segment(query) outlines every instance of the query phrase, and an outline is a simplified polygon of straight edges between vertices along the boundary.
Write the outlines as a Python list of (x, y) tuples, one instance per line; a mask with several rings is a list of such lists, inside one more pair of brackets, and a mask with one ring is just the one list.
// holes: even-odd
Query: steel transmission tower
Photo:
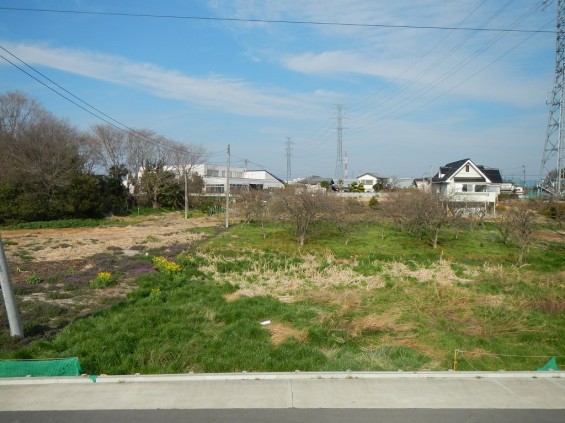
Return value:
[(290, 137), (287, 137), (286, 146), (286, 150), (287, 170), (287, 184), (290, 183), (291, 179), (291, 160), (292, 152), (291, 154), (292, 148), (292, 142)]
[[(541, 163), (540, 180), (539, 188), (542, 192), (554, 196), (563, 196), (565, 193), (565, 161), (564, 157), (565, 143), (565, 84), (565, 0), (555, 0), (557, 7), (556, 59), (555, 66), (555, 77), (551, 99), (548, 103), (549, 107), (549, 116), (544, 150)], [(545, 5), (551, 2), (546, 0)]]
[(343, 154), (342, 137), (343, 132), (342, 119), (342, 105), (338, 103), (337, 108), (337, 152), (336, 161), (335, 178), (335, 182), (339, 184), (343, 182), (344, 176)]

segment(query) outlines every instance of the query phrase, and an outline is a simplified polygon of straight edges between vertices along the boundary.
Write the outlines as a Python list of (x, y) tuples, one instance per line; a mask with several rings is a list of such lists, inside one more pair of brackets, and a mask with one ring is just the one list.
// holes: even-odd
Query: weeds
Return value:
[[(460, 370), (533, 370), (540, 364), (528, 359), (510, 359), (511, 355), (563, 355), (565, 335), (563, 245), (546, 243), (543, 250), (532, 247), (529, 258), (538, 260), (529, 267), (514, 267), (515, 247), (504, 245), (488, 224), (442, 245), (443, 251), (435, 251), (383, 225), (361, 226), (349, 233), (350, 241), (346, 247), (335, 231), (327, 230), (327, 235), (300, 248), (289, 234), (274, 223), (261, 228), (250, 224), (217, 234), (189, 253), (177, 245), (140, 259), (107, 254), (94, 257), (95, 267), (64, 275), (65, 286), (74, 284), (79, 294), (85, 276), (98, 277), (100, 269), (136, 278), (136, 287), (124, 300), (89, 317), (76, 320), (55, 337), (49, 337), (48, 316), (63, 325), (69, 313), (58, 306), (35, 311), (32, 306), (25, 312), (38, 318), (28, 329), (45, 340), (24, 347), (6, 343), (16, 356), (35, 357), (78, 356), (85, 371), (92, 374), (164, 373), (195, 372), (327, 370), (437, 370), (451, 368), (454, 349), (472, 352), (461, 358)], [(57, 300), (39, 286), (30, 288), (52, 300)], [(261, 327), (261, 323), (269, 319), (272, 323)]]
[(115, 279), (111, 273), (109, 272), (99, 272), (96, 277), (95, 279), (94, 279), (89, 282), (89, 286), (94, 289), (96, 289), (105, 288), (114, 284), (115, 284)]

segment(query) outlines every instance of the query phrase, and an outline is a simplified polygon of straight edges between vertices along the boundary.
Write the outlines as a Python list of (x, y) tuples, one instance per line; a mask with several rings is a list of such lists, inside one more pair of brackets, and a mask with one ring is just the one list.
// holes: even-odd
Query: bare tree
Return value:
[(41, 118), (20, 129), (17, 138), (13, 138), (6, 151), (12, 164), (17, 170), (19, 180), (37, 183), (52, 197), (57, 189), (68, 185), (72, 175), (82, 171), (83, 161), (79, 154), (80, 133), (66, 121), (58, 120), (46, 112)]
[(363, 206), (357, 199), (351, 198), (346, 198), (334, 196), (327, 196), (327, 211), (332, 217), (332, 221), (343, 237), (346, 245), (350, 242), (352, 233), (354, 233), (356, 224), (362, 222), (366, 222), (373, 219), (374, 213), (370, 213), (366, 206)]
[(532, 233), (536, 223), (536, 212), (528, 203), (520, 203), (510, 212), (513, 214), (515, 223), (514, 234), (519, 250), (518, 256), (516, 264), (520, 266), (524, 263), (526, 254), (529, 252), (529, 248), (532, 242)]
[(427, 239), (434, 249), (438, 247), (439, 236), (443, 228), (454, 221), (454, 218), (458, 215), (452, 213), (448, 206), (448, 202), (442, 200), (437, 194), (418, 190), (403, 190), (395, 193), (383, 205), (384, 212), (398, 224), (401, 230), (405, 230), (421, 239)]
[[(265, 190), (249, 189), (245, 190), (245, 189), (234, 193), (236, 198), (235, 209), (242, 217), (245, 223), (260, 222), (262, 228), (264, 228), (264, 223), (267, 218), (268, 208), (268, 203), (270, 196), (270, 192)], [(266, 237), (266, 233), (264, 231), (262, 236)]]
[(537, 223), (537, 213), (538, 205), (532, 202), (520, 200), (516, 202), (508, 204), (507, 210), (498, 217), (498, 227), (503, 237), (505, 244), (512, 240), (514, 241), (518, 248), (518, 255), (516, 261), (516, 265), (520, 266), (524, 264), (528, 252), (532, 242), (532, 233)]
[(320, 191), (310, 191), (304, 186), (292, 186), (283, 190), (277, 191), (272, 202), (271, 209), (276, 217), (292, 224), (298, 237), (299, 244), (303, 246), (312, 223), (325, 219), (329, 216), (327, 204), (327, 196), (330, 195)]
[(93, 139), (97, 148), (98, 157), (101, 164), (107, 174), (115, 178), (119, 178), (121, 171), (119, 169), (126, 166), (128, 152), (127, 133), (120, 129), (108, 124), (96, 124), (91, 127)]
[(24, 94), (16, 91), (17, 92), (10, 92), (0, 95), (0, 132), (4, 132), (12, 136), (16, 136), (25, 127), (41, 118), (45, 111), (36, 100), (30, 98)]

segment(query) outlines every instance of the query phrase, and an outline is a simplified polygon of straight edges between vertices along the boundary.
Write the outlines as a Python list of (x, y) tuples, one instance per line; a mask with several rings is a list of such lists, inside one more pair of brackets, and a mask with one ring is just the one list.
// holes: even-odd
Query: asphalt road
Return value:
[(253, 423), (258, 422), (281, 423), (379, 423), (437, 423), (441, 422), (494, 423), (563, 423), (565, 419), (565, 410), (540, 410), (492, 409), (486, 410), (466, 409), (305, 409), (212, 409), (208, 410), (125, 410), (83, 411), (42, 411), (0, 412), (0, 423), (112, 423), (116, 422), (125, 423), (187, 423)]

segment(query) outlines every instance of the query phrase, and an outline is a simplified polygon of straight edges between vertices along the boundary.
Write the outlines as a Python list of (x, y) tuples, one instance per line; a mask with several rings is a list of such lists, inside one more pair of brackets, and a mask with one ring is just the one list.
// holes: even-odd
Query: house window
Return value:
[(465, 172), (466, 172), (468, 173), (470, 169), (470, 165), (468, 164), (466, 164), (465, 168)]
[(477, 192), (486, 192), (487, 190), (487, 186), (485, 185), (475, 185), (475, 187), (474, 191)]
[(462, 187), (462, 192), (468, 192), (469, 185), (467, 184), (463, 184)]
[(205, 191), (208, 193), (223, 193), (225, 189), (224, 185), (222, 184), (211, 184), (206, 186)]

